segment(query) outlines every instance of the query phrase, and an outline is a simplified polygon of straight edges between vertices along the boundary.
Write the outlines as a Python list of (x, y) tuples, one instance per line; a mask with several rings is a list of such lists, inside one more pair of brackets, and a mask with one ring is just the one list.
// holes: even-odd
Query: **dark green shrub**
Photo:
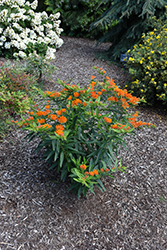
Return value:
[(148, 104), (154, 104), (156, 100), (160, 100), (165, 104), (167, 104), (167, 20), (165, 21), (161, 19), (157, 20), (154, 18), (155, 26), (154, 30), (143, 35), (140, 43), (134, 46), (133, 49), (128, 51), (131, 56), (128, 61), (127, 64), (128, 69), (131, 76), (131, 80), (126, 86), (133, 94), (139, 97), (144, 97)]
[(105, 1), (111, 5), (102, 15), (102, 16), (93, 23), (90, 28), (98, 28), (100, 24), (106, 26), (106, 24), (111, 22), (111, 20), (117, 20), (117, 24), (115, 26), (108, 30), (108, 32), (104, 34), (98, 42), (108, 42), (108, 41), (112, 42), (112, 45), (108, 51), (106, 56), (112, 61), (120, 58), (121, 53), (124, 53), (140, 40), (143, 32), (147, 32), (152, 30), (152, 26), (149, 21), (149, 17), (154, 15), (158, 18), (163, 15), (165, 11), (165, 7), (167, 4), (167, 0), (156, 0), (158, 1), (150, 0), (121, 0), (123, 1), (117, 0), (112, 1), (109, 0)]
[(85, 1), (87, 0), (60, 0), (62, 1), (54, 0), (46, 0), (45, 3), (48, 7), (46, 8), (47, 12), (56, 13), (59, 11), (61, 13), (61, 17), (60, 17), (62, 22), (61, 26), (64, 30), (64, 33), (69, 36), (85, 37), (89, 37), (98, 38), (110, 27), (112, 23), (111, 22), (104, 26), (98, 27), (98, 29), (90, 32), (88, 31), (89, 29), (90, 24), (93, 22), (103, 14), (103, 12), (107, 10), (109, 6), (109, 3), (101, 0), (95, 0), (89, 1), (91, 0)]

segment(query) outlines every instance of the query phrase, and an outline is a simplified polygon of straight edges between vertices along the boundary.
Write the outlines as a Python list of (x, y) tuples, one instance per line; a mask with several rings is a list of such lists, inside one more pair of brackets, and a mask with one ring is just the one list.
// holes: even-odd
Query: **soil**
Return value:
[[(148, 128), (138, 129), (133, 138), (127, 137), (128, 151), (120, 148), (120, 157), (124, 166), (128, 167), (125, 173), (119, 172), (114, 174), (114, 180), (108, 177), (103, 180), (107, 192), (102, 192), (96, 187), (94, 195), (88, 191), (87, 197), (78, 199), (76, 195), (68, 190), (70, 184), (61, 182), (54, 170), (49, 171), (40, 153), (36, 154), (33, 152), (37, 145), (37, 139), (28, 143), (24, 139), (26, 132), (20, 130), (12, 129), (0, 144), (0, 250), (32, 250), (99, 250), (167, 250), (167, 118), (166, 110), (161, 109), (159, 114), (159, 109), (138, 107), (141, 119), (146, 122), (154, 123), (158, 128)], [(56, 59), (53, 63), (59, 68), (52, 76), (52, 80), (44, 80), (44, 88), (48, 90), (59, 90), (60, 86), (56, 82), (57, 78), (64, 80), (71, 79), (75, 83), (87, 85), (91, 75), (95, 75), (99, 80), (99, 74), (91, 68), (96, 65), (106, 70), (108, 75), (114, 79), (117, 84), (123, 86), (127, 78), (122, 68), (96, 57), (96, 52), (107, 50), (110, 44), (102, 44), (97, 48), (95, 41), (87, 39), (63, 37), (65, 43), (56, 53)]]

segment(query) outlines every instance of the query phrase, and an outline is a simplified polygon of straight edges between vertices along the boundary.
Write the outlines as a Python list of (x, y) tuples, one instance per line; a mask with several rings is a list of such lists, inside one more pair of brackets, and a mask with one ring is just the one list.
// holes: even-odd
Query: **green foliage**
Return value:
[[(102, 190), (106, 190), (105, 189), (100, 179), (105, 176), (109, 176), (119, 168), (122, 171), (124, 171), (124, 167), (118, 165), (117, 161), (118, 149), (121, 145), (125, 147), (125, 142), (123, 138), (128, 134), (132, 134), (134, 128), (144, 125), (151, 125), (140, 121), (136, 122), (137, 113), (131, 114), (127, 111), (129, 106), (138, 103), (139, 99), (134, 97), (125, 90), (122, 90), (117, 87), (113, 80), (107, 77), (100, 84), (92, 75), (90, 85), (82, 88), (78, 85), (68, 84), (59, 80), (59, 84), (64, 88), (59, 92), (53, 91), (46, 91), (40, 104), (33, 106), (28, 118), (24, 118), (16, 124), (29, 131), (28, 138), (31, 140), (36, 137), (40, 137), (40, 142), (36, 150), (45, 149), (43, 157), (49, 165), (49, 169), (55, 168), (61, 175), (61, 180), (64, 181), (69, 177), (71, 178), (71, 189), (77, 192), (79, 197), (81, 193), (85, 196), (88, 189), (92, 192), (95, 184)], [(97, 70), (102, 74), (107, 73), (101, 69)]]
[(39, 81), (41, 80), (43, 76), (48, 77), (56, 70), (56, 67), (53, 65), (52, 65), (50, 60), (48, 60), (43, 56), (36, 53), (36, 51), (33, 51), (35, 52), (30, 55), (32, 56), (27, 57), (25, 60), (25, 71), (37, 77)]
[(45, 3), (48, 6), (46, 10), (49, 12), (55, 13), (59, 11), (61, 14), (61, 19), (62, 23), (61, 25), (64, 30), (65, 34), (69, 36), (84, 37), (89, 37), (98, 38), (112, 25), (112, 21), (106, 25), (102, 27), (100, 27), (96, 30), (89, 32), (89, 25), (102, 15), (103, 12), (106, 11), (110, 4), (106, 2), (101, 0), (91, 0), (93, 1), (87, 0), (89, 1), (83, 0), (71, 0), (73, 1), (65, 0), (60, 0), (62, 1), (54, 0), (46, 0)]
[(24, 72), (24, 65), (19, 62), (14, 61), (13, 63), (9, 61), (5, 63), (6, 64), (1, 63), (0, 72), (0, 137), (4, 136), (6, 131), (10, 128), (11, 124), (7, 122), (9, 121), (7, 120), (12, 119), (20, 117), (20, 115), (25, 113), (30, 107), (30, 105), (35, 97), (39, 90), (37, 86), (36, 78), (33, 76)]
[(12, 91), (10, 92), (17, 91), (21, 91), (27, 94), (29, 94), (31, 89), (35, 86), (36, 82), (36, 78), (29, 74), (25, 73), (25, 69), (23, 65), (22, 66), (15, 62), (9, 64), (7, 61), (7, 64), (3, 64), (1, 68), (0, 69), (0, 87), (4, 88), (7, 91)]
[(8, 131), (9, 131), (10, 127), (10, 126), (7, 122), (7, 121), (9, 118), (9, 114), (0, 108), (0, 141), (3, 140), (3, 139)]
[(30, 101), (26, 95), (20, 91), (14, 92), (8, 91), (5, 89), (1, 88), (0, 91), (0, 109), (5, 111), (6, 112), (11, 116), (13, 116), (19, 113), (19, 114), (23, 113), (30, 108)]
[[(99, 42), (108, 42), (108, 41), (112, 42), (112, 45), (108, 51), (106, 55), (111, 61), (113, 61), (120, 58), (121, 53), (125, 53), (127, 50), (132, 48), (134, 44), (139, 41), (143, 32), (147, 32), (152, 29), (152, 24), (149, 20), (149, 17), (155, 15), (157, 18), (163, 15), (165, 11), (165, 7), (167, 4), (167, 0), (156, 0), (158, 1), (152, 0), (125, 0), (121, 1), (117, 0), (113, 0), (110, 6), (102, 16), (93, 23), (91, 25), (90, 29), (96, 29), (101, 25), (105, 26), (113, 20), (117, 20), (117, 24), (110, 29), (99, 40)], [(109, 2), (111, 1), (106, 1)]]
[(127, 52), (131, 55), (127, 63), (127, 67), (131, 76), (131, 80), (126, 87), (135, 95), (139, 97), (144, 97), (148, 104), (154, 104), (159, 99), (163, 104), (167, 104), (167, 20), (153, 18), (154, 22), (154, 30), (143, 35), (140, 43), (134, 46), (133, 49)]

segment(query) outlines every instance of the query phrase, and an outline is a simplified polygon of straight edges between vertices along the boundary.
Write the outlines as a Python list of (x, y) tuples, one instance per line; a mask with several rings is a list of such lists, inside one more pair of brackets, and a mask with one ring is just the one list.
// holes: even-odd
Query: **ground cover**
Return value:
[[(144, 121), (153, 123), (157, 125), (157, 129), (147, 128), (138, 130), (134, 139), (128, 138), (129, 151), (120, 151), (124, 166), (128, 166), (126, 173), (115, 173), (115, 179), (105, 178), (104, 183), (107, 190), (104, 194), (95, 188), (96, 195), (88, 193), (87, 198), (78, 199), (76, 195), (68, 191), (69, 183), (61, 183), (58, 175), (53, 171), (48, 172), (45, 162), (42, 162), (40, 153), (36, 155), (33, 151), (38, 141), (27, 144), (23, 139), (25, 133), (20, 130), (12, 129), (0, 145), (0, 248), (4, 250), (9, 249), (33, 249), (46, 250), (50, 249), (61, 250), (81, 250), (99, 250), (124, 249), (165, 250), (167, 246), (167, 214), (166, 210), (167, 202), (167, 183), (166, 179), (167, 171), (167, 121), (166, 113), (158, 110), (142, 108), (138, 108), (141, 117)], [(61, 49), (56, 52), (56, 58), (53, 64), (59, 69), (52, 75), (52, 80), (44, 80), (44, 88), (59, 91), (60, 87), (55, 82), (58, 76), (61, 80), (73, 79), (74, 83), (88, 84), (91, 75), (99, 74), (92, 69), (93, 66), (103, 67), (118, 84), (123, 86), (126, 80), (126, 76), (121, 68), (96, 58), (95, 52), (107, 49), (108, 44), (95, 47), (95, 42), (87, 39), (73, 38), (64, 37), (64, 44)]]

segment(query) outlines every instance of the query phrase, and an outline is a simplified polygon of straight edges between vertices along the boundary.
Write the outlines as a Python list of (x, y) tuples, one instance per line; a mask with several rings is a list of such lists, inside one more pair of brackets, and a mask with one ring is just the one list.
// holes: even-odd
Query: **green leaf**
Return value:
[(104, 191), (106, 191), (105, 187), (104, 186), (100, 179), (97, 179), (97, 181)]
[(107, 175), (110, 177), (114, 179), (115, 178), (111, 175)]
[(56, 150), (55, 152), (54, 159), (55, 162), (57, 159), (59, 154)]
[(46, 162), (54, 153), (54, 151), (51, 151), (48, 155), (46, 159)]
[(64, 159), (64, 152), (62, 151), (60, 155), (60, 169), (62, 167)]
[(52, 148), (54, 152), (55, 150), (56, 142), (55, 138), (53, 141), (52, 139)]
[(71, 147), (67, 147), (67, 148), (75, 153), (77, 153), (79, 156), (79, 154), (84, 155), (86, 154), (82, 152), (75, 149)]
[(54, 166), (55, 168), (58, 163), (56, 162), (55, 161), (49, 169), (50, 170), (54, 168)]
[(83, 186), (80, 186), (77, 193), (78, 194), (78, 198), (80, 198), (82, 187)]
[(84, 187), (82, 193), (83, 191), (83, 196), (86, 196), (86, 194), (88, 190), (88, 188), (86, 187)]
[(101, 148), (98, 153), (95, 163), (95, 166), (97, 164), (101, 155), (103, 148)]
[(68, 172), (67, 168), (67, 164), (64, 164), (63, 168), (62, 169), (61, 176), (61, 180), (64, 182), (66, 179)]
[(106, 164), (102, 159), (101, 161), (102, 163), (104, 168), (107, 168)]
[(103, 192), (104, 191), (99, 184), (96, 184), (97, 187)]
[(59, 154), (60, 151), (60, 142), (61, 141), (57, 140), (57, 145), (56, 149)]

